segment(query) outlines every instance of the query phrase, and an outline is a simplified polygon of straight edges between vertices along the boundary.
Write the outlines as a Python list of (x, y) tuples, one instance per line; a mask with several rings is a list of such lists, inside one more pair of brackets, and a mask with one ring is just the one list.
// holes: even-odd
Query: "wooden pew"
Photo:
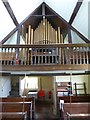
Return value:
[(84, 103), (66, 103), (62, 104), (62, 110), (63, 116), (62, 114), (61, 120), (63, 119), (63, 120), (67, 119), (68, 120), (90, 120), (90, 108), (89, 110), (90, 106), (90, 103), (86, 103), (88, 102)]
[(78, 96), (58, 96), (57, 99), (58, 104), (60, 100), (64, 100), (65, 103), (68, 103), (73, 102), (71, 103), (76, 102), (90, 102), (90, 95), (82, 95)]
[(0, 101), (5, 102), (32, 102), (32, 118), (34, 118), (35, 110), (35, 97), (26, 98), (24, 97), (6, 97), (4, 98), (0, 98)]
[(0, 112), (0, 120), (11, 120), (9, 119), (13, 120), (17, 120), (15, 119), (20, 120), (27, 120), (27, 112)]
[(0, 112), (2, 113), (4, 117), (6, 117), (4, 116), (10, 117), (11, 114), (11, 118), (15, 116), (15, 113), (17, 118), (19, 117), (22, 117), (26, 119), (26, 115), (25, 117), (26, 114), (24, 113), (27, 113), (27, 120), (30, 119), (28, 120), (32, 120), (32, 102), (0, 102), (1, 105), (2, 103), (2, 108)]

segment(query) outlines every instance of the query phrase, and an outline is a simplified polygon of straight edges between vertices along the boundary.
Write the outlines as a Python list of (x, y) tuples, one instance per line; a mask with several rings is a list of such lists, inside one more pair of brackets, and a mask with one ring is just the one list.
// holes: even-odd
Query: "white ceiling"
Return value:
[[(16, 17), (18, 22), (20, 23), (31, 13), (43, 2), (47, 2), (45, 3), (47, 4), (56, 12), (68, 22), (69, 21), (75, 7), (78, 0), (8, 0), (9, 3)], [(90, 0), (84, 0), (84, 1), (79, 11), (78, 12), (78, 13), (72, 24), (75, 28), (79, 30), (82, 34), (88, 38), (89, 31), (87, 30), (89, 30), (88, 19), (89, 10), (88, 9), (88, 2), (90, 2)], [(0, 3), (0, 16), (1, 14), (0, 21), (0, 42), (14, 27), (15, 29), (15, 26), (7, 11), (2, 2), (1, 0)], [(2, 0), (5, 1), (7, 0)]]

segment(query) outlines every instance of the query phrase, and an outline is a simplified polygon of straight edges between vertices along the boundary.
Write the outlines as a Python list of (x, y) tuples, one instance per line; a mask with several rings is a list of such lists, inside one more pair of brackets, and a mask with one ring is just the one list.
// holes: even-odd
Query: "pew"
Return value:
[[(17, 116), (14, 118), (19, 118), (20, 119), (21, 118), (28, 120), (32, 120), (32, 102), (0, 102), (0, 103), (2, 106), (2, 108), (0, 112), (1, 112), (3, 116), (2, 116), (4, 120), (5, 116), (8, 118), (10, 118), (11, 115), (11, 118), (15, 116)], [(27, 119), (26, 118), (26, 112), (27, 114)]]
[(81, 95), (77, 96), (58, 96), (57, 98), (58, 104), (60, 100), (64, 100), (65, 103), (76, 102), (90, 102), (90, 95)]
[(27, 120), (27, 112), (0, 112), (0, 120), (11, 120), (9, 119), (13, 120), (17, 120), (15, 119), (20, 120)]
[(90, 103), (86, 102), (87, 103), (62, 103), (64, 104), (59, 103), (62, 105), (61, 108), (62, 116), (60, 116), (61, 118), (61, 120), (90, 120), (90, 108), (89, 110), (90, 106)]
[(4, 98), (0, 98), (0, 101), (3, 102), (32, 102), (32, 118), (34, 118), (35, 110), (35, 97), (25, 98), (27, 97), (6, 97)]

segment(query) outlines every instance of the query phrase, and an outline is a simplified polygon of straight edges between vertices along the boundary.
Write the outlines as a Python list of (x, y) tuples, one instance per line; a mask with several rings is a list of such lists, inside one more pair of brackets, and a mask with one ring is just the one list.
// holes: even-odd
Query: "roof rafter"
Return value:
[(68, 26), (68, 42), (71, 43), (72, 43), (71, 31), (70, 26)]
[(16, 26), (19, 24), (16, 18), (10, 5), (8, 1), (4, 1), (2, 0), (2, 1), (8, 12), (13, 21)]
[(70, 26), (72, 24), (80, 8), (84, 0), (78, 0), (78, 1), (75, 7), (70, 19), (69, 22)]

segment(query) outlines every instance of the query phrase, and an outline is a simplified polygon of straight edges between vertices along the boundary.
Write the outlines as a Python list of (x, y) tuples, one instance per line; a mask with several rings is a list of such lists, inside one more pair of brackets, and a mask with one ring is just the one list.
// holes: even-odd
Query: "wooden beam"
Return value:
[(42, 6), (42, 13), (44, 19), (45, 17), (45, 3), (43, 3)]
[(71, 43), (72, 43), (71, 31), (70, 27), (68, 25), (68, 42)]
[(52, 17), (57, 16), (52, 14), (45, 15), (41, 15), (37, 14), (38, 15), (34, 14), (36, 15), (30, 15), (30, 17), (44, 17), (42, 16), (48, 17)]
[[(76, 65), (75, 63), (75, 65), (71, 64), (72, 65), (68, 65), (64, 64), (66, 65), (60, 64), (61, 65), (58, 64), (56, 65), (12, 65), (14, 66), (10, 65), (2, 65), (2, 71), (7, 71), (11, 72), (14, 71), (12, 72), (16, 71), (30, 71), (28, 72), (33, 71), (35, 71), (39, 73), (40, 71), (44, 72), (43, 71), (45, 72), (46, 70), (46, 72), (51, 71), (52, 74), (54, 71), (65, 70), (65, 71), (68, 70), (68, 71), (71, 70), (80, 70), (89, 71), (88, 67), (89, 68), (90, 68), (90, 64), (88, 65), (89, 64), (85, 64), (79, 65), (81, 64)], [(23, 74), (22, 72), (20, 73)]]
[(78, 1), (75, 7), (70, 19), (69, 22), (70, 26), (72, 24), (80, 8), (83, 2), (83, 0), (78, 0)]
[(9, 2), (4, 0), (5, 1), (2, 1), (8, 12), (13, 21), (16, 26), (19, 24), (16, 18), (10, 5)]
[(20, 38), (21, 26), (18, 27), (17, 39), (17, 43), (15, 44), (20, 44)]

